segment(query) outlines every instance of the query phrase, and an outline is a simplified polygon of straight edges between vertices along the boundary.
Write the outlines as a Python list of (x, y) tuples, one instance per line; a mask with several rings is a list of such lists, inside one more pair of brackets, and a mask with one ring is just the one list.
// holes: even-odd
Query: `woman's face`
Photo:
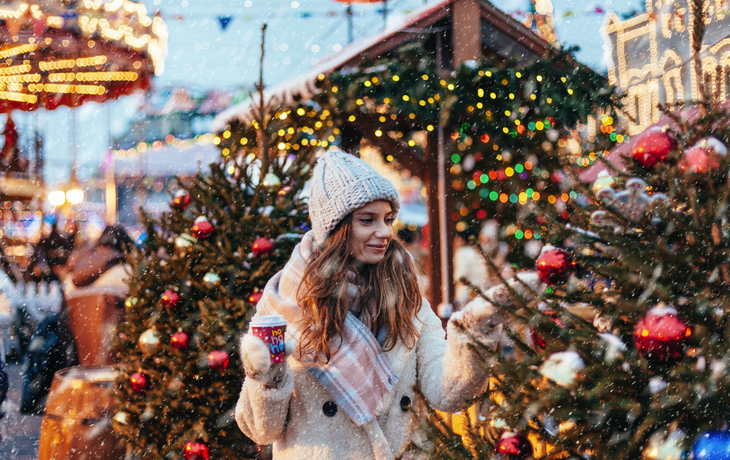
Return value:
[(391, 204), (386, 201), (373, 201), (353, 212), (351, 236), (349, 245), (350, 255), (360, 262), (368, 264), (378, 264), (384, 257), (388, 246), (393, 237), (393, 223), (395, 219), (392, 210)]

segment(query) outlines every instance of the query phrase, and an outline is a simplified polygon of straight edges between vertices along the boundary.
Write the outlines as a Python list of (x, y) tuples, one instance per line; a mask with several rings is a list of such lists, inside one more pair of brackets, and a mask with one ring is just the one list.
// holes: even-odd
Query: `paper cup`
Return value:
[(273, 363), (280, 363), (284, 362), (285, 356), (285, 335), (287, 323), (283, 315), (257, 315), (252, 318), (250, 323), (251, 331), (254, 335), (263, 341), (269, 346), (271, 361)]

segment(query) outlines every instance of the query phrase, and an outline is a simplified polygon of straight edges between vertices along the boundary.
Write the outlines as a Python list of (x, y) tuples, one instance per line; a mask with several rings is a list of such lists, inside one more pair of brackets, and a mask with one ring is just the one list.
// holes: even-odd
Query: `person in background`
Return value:
[(123, 296), (128, 290), (127, 286), (129, 278), (128, 268), (125, 263), (125, 254), (134, 249), (134, 243), (121, 225), (111, 225), (106, 227), (93, 247), (83, 247), (73, 253), (69, 259), (68, 267), (69, 272), (64, 282), (64, 292), (67, 294), (79, 288), (88, 286), (107, 287), (119, 292), (118, 295)]

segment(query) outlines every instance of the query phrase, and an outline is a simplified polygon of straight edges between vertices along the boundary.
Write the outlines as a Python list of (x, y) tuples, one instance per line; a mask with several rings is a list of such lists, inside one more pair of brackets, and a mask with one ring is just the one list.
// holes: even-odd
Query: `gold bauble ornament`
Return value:
[(123, 411), (118, 411), (114, 416), (113, 421), (121, 425), (127, 425), (128, 421), (128, 415), (127, 413)]
[(138, 341), (138, 345), (141, 351), (146, 354), (155, 354), (160, 351), (161, 346), (161, 342), (156, 330), (152, 328), (147, 330), (141, 334)]
[(264, 176), (262, 184), (270, 191), (277, 190), (281, 185), (281, 181), (278, 176), (272, 173), (268, 173)]
[(598, 175), (597, 179), (594, 182), (592, 186), (592, 190), (595, 196), (601, 190), (607, 188), (613, 188), (616, 183), (615, 178), (611, 176), (607, 171), (601, 171)]
[(197, 238), (196, 238), (188, 234), (184, 233), (175, 238), (174, 244), (177, 250), (184, 250), (190, 247), (197, 242)]

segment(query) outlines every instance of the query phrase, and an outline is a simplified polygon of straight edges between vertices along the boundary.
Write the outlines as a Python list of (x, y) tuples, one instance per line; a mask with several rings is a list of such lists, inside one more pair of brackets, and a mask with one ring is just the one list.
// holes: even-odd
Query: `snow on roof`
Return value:
[[(348, 45), (341, 51), (322, 60), (311, 69), (300, 76), (287, 80), (264, 91), (264, 101), (272, 101), (274, 105), (293, 102), (297, 95), (305, 99), (310, 98), (317, 93), (316, 83), (318, 75), (330, 73), (379, 43), (399, 33), (409, 27), (428, 17), (435, 12), (456, 1), (457, 0), (438, 0), (424, 6), (404, 18), (400, 21), (392, 24), (381, 32)], [(252, 115), (251, 108), (259, 104), (259, 94), (253, 94), (251, 98), (230, 107), (215, 117), (212, 127), (213, 132), (222, 131), (233, 120), (250, 121)]]

